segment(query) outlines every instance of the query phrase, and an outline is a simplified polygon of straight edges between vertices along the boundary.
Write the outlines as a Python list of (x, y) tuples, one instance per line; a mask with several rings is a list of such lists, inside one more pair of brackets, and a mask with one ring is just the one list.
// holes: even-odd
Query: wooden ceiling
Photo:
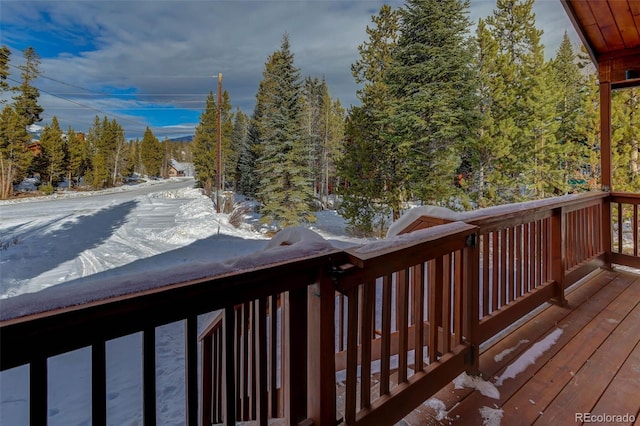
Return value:
[[(614, 80), (620, 80), (627, 69), (636, 70), (640, 73), (640, 0), (560, 0), (568, 15), (597, 67), (602, 71), (603, 64), (608, 69), (612, 66), (619, 69), (609, 71), (614, 73), (610, 76)], [(619, 61), (615, 66), (608, 64), (612, 61)]]

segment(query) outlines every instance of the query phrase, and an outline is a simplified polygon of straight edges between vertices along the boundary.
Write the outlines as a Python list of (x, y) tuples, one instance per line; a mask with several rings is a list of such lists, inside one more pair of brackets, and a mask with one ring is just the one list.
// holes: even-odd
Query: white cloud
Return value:
[[(45, 121), (56, 114), (63, 125), (85, 130), (98, 112), (48, 95), (46, 91), (94, 108), (127, 119), (122, 123), (129, 136), (139, 136), (148, 122), (132, 113), (136, 109), (165, 107), (188, 108), (201, 112), (208, 92), (217, 90), (215, 75), (222, 71), (224, 89), (229, 91), (232, 104), (250, 114), (266, 58), (278, 49), (284, 33), (288, 33), (296, 64), (304, 76), (326, 77), (332, 96), (339, 97), (345, 106), (357, 103), (350, 66), (357, 58), (357, 46), (367, 40), (365, 29), (382, 4), (381, 0), (338, 1), (272, 0), (209, 1), (197, 0), (144, 0), (126, 1), (76, 0), (31, 1), (3, 0), (3, 42), (18, 51), (32, 44), (42, 57), (41, 70), (43, 75), (78, 87), (74, 88), (50, 80), (40, 79), (37, 84), (43, 89), (41, 103), (45, 109)], [(565, 27), (559, 21), (568, 21), (558, 2), (543, 2), (537, 7), (539, 27), (551, 23), (551, 43), (559, 42)], [(481, 0), (472, 0), (472, 22), (491, 13), (496, 2)], [(20, 61), (20, 52), (14, 51), (12, 62)], [(120, 94), (107, 97), (97, 94), (114, 91)], [(169, 126), (184, 125), (183, 121), (162, 123)], [(396, 8), (404, 2), (396, 0), (390, 3)], [(159, 137), (175, 135), (162, 133)], [(91, 89), (93, 93), (79, 89)]]

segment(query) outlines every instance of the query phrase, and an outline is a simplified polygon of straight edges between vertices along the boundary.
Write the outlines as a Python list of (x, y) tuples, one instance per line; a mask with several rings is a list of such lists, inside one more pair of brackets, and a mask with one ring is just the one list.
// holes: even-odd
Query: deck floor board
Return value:
[[(487, 381), (492, 382), (500, 393), (499, 399), (490, 398), (473, 389), (456, 389), (450, 384), (403, 420), (402, 424), (417, 425), (436, 424), (483, 424), (481, 409), (485, 407), (502, 410), (501, 425), (552, 424), (575, 424), (575, 413), (634, 415), (637, 419), (640, 414), (640, 395), (637, 390), (640, 377), (640, 276), (631, 273), (601, 270), (567, 294), (567, 307), (552, 305), (542, 310), (488, 348), (483, 349), (480, 359), (480, 369)], [(544, 350), (531, 365), (512, 378), (505, 379), (501, 384), (496, 379), (520, 357), (527, 358), (528, 350), (558, 328), (562, 332), (555, 342)]]

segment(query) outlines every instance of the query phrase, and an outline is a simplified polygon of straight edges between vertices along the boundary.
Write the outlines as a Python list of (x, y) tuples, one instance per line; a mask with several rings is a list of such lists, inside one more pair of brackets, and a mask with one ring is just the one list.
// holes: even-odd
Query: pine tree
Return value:
[(264, 110), (258, 122), (262, 148), (258, 164), (259, 187), (257, 193), (258, 200), (262, 203), (263, 222), (273, 222), (283, 227), (316, 220), (312, 210), (313, 195), (306, 158), (304, 131), (302, 127), (302, 106), (299, 70), (294, 65), (294, 57), (290, 50), (289, 39), (285, 33), (280, 49), (269, 57), (263, 76), (264, 85), (267, 90), (263, 105)]
[(26, 172), (32, 161), (33, 155), (28, 148), (30, 137), (26, 129), (24, 118), (11, 105), (6, 105), (2, 110), (0, 117), (0, 199), (5, 199), (10, 197), (13, 192), (13, 184), (19, 181), (25, 176)]
[[(9, 86), (6, 80), (9, 75), (9, 66), (11, 51), (5, 44), (0, 47), (0, 94), (5, 91), (9, 90)], [(3, 99), (0, 99), (0, 105), (7, 101)]]
[(581, 94), (586, 84), (585, 78), (581, 72), (578, 63), (578, 58), (574, 51), (567, 33), (565, 32), (561, 43), (554, 58), (551, 63), (553, 88), (556, 94), (557, 103), (556, 108), (556, 118), (559, 122), (555, 138), (562, 147), (558, 154), (562, 157), (558, 157), (557, 169), (562, 175), (563, 193), (575, 189), (573, 183), (581, 179), (580, 171), (584, 163), (581, 140), (582, 136), (577, 132), (576, 123), (580, 116), (586, 112), (581, 109)]
[(256, 126), (252, 123), (256, 120), (252, 119), (249, 123), (246, 135), (242, 143), (238, 163), (238, 191), (246, 196), (253, 197), (257, 194), (259, 179), (257, 173), (257, 164), (259, 156), (259, 152), (260, 142), (257, 133)]
[(475, 129), (477, 123), (476, 104), (476, 79), (470, 66), (472, 55), (468, 34), (470, 23), (467, 16), (469, 12), (469, 1), (451, 0), (408, 0), (401, 10), (401, 34), (385, 79), (391, 92), (391, 111), (384, 136), (386, 142), (398, 152), (398, 161), (393, 166), (395, 170), (408, 184), (410, 193), (421, 201), (433, 204), (448, 204), (455, 193), (454, 180), (460, 161), (460, 150), (475, 137), (471, 129)]
[(230, 137), (231, 145), (230, 154), (228, 158), (228, 174), (233, 180), (233, 185), (234, 191), (238, 190), (241, 177), (240, 166), (240, 158), (242, 154), (243, 148), (246, 141), (249, 123), (249, 119), (238, 107), (234, 115), (233, 129)]
[(111, 184), (115, 185), (120, 181), (123, 170), (126, 169), (126, 165), (127, 159), (126, 152), (128, 148), (128, 144), (126, 140), (124, 130), (114, 118), (112, 121), (107, 124), (107, 131), (110, 136), (111, 146), (112, 146), (110, 159), (111, 179)]
[(389, 114), (391, 95), (385, 80), (385, 75), (390, 65), (399, 34), (398, 12), (392, 10), (390, 6), (384, 4), (377, 15), (372, 16), (373, 26), (366, 29), (369, 40), (358, 47), (360, 58), (352, 65), (351, 70), (356, 82), (363, 85), (358, 91), (358, 97), (363, 105), (349, 109), (345, 130), (345, 147), (343, 155), (337, 163), (338, 174), (345, 180), (345, 185), (337, 192), (343, 197), (339, 211), (348, 220), (353, 231), (360, 233), (369, 234), (377, 227), (383, 225), (387, 210), (393, 211), (393, 217), (399, 217), (404, 191), (403, 179), (395, 167), (398, 161), (398, 151), (381, 137), (385, 133), (384, 120)]
[(81, 177), (84, 176), (87, 166), (87, 154), (86, 145), (84, 138), (80, 138), (76, 132), (70, 127), (68, 128), (66, 142), (66, 151), (68, 156), (67, 163), (67, 172), (69, 187), (73, 186), (74, 177), (77, 182), (79, 182)]
[(54, 116), (50, 124), (45, 125), (41, 135), (40, 142), (41, 151), (40, 156), (40, 161), (37, 162), (39, 166), (36, 171), (48, 181), (49, 185), (57, 184), (67, 169), (65, 162), (67, 156), (65, 142), (64, 144), (63, 134), (56, 116)]
[(323, 78), (322, 89), (320, 120), (321, 143), (320, 158), (320, 168), (321, 174), (320, 197), (323, 207), (327, 208), (328, 204), (328, 198), (338, 178), (336, 168), (336, 161), (338, 161), (342, 153), (344, 138), (344, 132), (345, 112), (339, 100), (333, 101), (329, 93), (328, 87)]
[(302, 124), (304, 130), (307, 160), (310, 174), (309, 177), (314, 193), (314, 197), (318, 196), (318, 191), (322, 184), (322, 178), (321, 174), (322, 168), (321, 162), (322, 154), (321, 120), (322, 96), (323, 89), (322, 84), (319, 79), (307, 76), (302, 85), (302, 99), (303, 103)]
[(599, 86), (597, 82), (597, 77), (595, 73), (591, 73), (588, 77), (580, 93), (579, 113), (576, 117), (574, 130), (576, 134), (576, 138), (578, 142), (575, 147), (577, 152), (576, 157), (580, 159), (581, 164), (574, 177), (578, 180), (585, 180), (589, 189), (594, 190), (598, 189), (601, 183), (600, 162), (600, 148), (601, 144), (600, 133), (600, 120), (599, 109), (600, 105), (599, 90)]
[(558, 189), (562, 184), (552, 169), (557, 166), (557, 151), (559, 147), (555, 138), (555, 105), (553, 87), (549, 85), (550, 77), (549, 65), (544, 62), (543, 47), (540, 42), (542, 32), (535, 28), (535, 16), (532, 11), (533, 0), (498, 0), (493, 15), (478, 24), (478, 54), (476, 62), (479, 66), (481, 93), (480, 110), (482, 117), (479, 129), (480, 145), (493, 148), (483, 150), (483, 156), (476, 157), (471, 169), (477, 172), (473, 177), (473, 184), (478, 203), (484, 205), (518, 201), (531, 196), (542, 196), (546, 191)]
[(339, 188), (338, 193), (343, 196), (338, 212), (348, 220), (350, 231), (357, 235), (370, 235), (379, 228), (382, 235), (382, 228), (386, 225), (384, 218), (386, 214), (388, 205), (383, 200), (383, 184), (382, 171), (379, 165), (384, 157), (378, 157), (376, 151), (372, 151), (371, 140), (365, 135), (370, 131), (366, 124), (370, 118), (362, 107), (353, 107), (349, 110), (345, 128), (345, 137), (344, 154), (337, 162), (337, 167), (340, 175), (345, 181), (344, 187)]
[(614, 92), (612, 98), (612, 169), (613, 179), (612, 186), (617, 191), (636, 193), (640, 191), (640, 90), (635, 87)]
[(226, 182), (233, 179), (236, 166), (234, 159), (237, 147), (233, 145), (232, 137), (234, 126), (234, 116), (229, 94), (227, 91), (223, 91), (220, 109), (222, 159), (221, 182), (222, 189), (226, 188)]
[(108, 172), (106, 168), (105, 160), (100, 148), (102, 131), (102, 127), (99, 117), (96, 115), (92, 124), (88, 131), (86, 140), (87, 146), (87, 157), (88, 167), (87, 172), (85, 175), (85, 183), (95, 188), (101, 188), (106, 184), (106, 180), (108, 176)]
[(148, 177), (155, 177), (160, 175), (163, 158), (164, 155), (161, 143), (159, 141), (152, 132), (149, 127), (147, 127), (144, 134), (140, 147), (140, 154), (143, 167)]
[(201, 115), (199, 124), (197, 125), (193, 144), (193, 159), (197, 181), (203, 188), (207, 196), (211, 198), (215, 182), (217, 166), (217, 107), (215, 102), (213, 93), (210, 92), (206, 101), (205, 109)]
[[(515, 124), (509, 120), (507, 112), (502, 110), (501, 97), (510, 98), (511, 94), (505, 86), (500, 67), (497, 62), (499, 46), (487, 26), (485, 21), (480, 19), (476, 31), (477, 48), (474, 63), (478, 71), (478, 92), (479, 96), (478, 111), (480, 115), (477, 137), (474, 143), (468, 144), (463, 155), (463, 165), (460, 171), (458, 182), (476, 204), (482, 207), (492, 204), (497, 197), (498, 188), (508, 184), (503, 177), (503, 172), (500, 166), (510, 152), (515, 131)], [(501, 121), (501, 126), (496, 125)]]
[(13, 89), (19, 93), (13, 98), (15, 102), (14, 106), (17, 112), (24, 117), (27, 127), (42, 120), (40, 116), (44, 109), (38, 104), (38, 99), (40, 95), (38, 89), (33, 84), (34, 80), (39, 76), (39, 72), (38, 67), (40, 63), (40, 58), (33, 48), (29, 47), (23, 51), (25, 64), (18, 67), (21, 71), (21, 84)]

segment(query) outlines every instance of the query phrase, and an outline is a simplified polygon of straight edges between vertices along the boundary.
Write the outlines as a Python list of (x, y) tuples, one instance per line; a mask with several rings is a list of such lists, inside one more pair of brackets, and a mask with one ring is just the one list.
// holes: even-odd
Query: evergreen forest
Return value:
[[(50, 192), (62, 181), (95, 189), (118, 185), (132, 175), (167, 176), (170, 160), (193, 163), (197, 182), (211, 198), (220, 188), (258, 200), (263, 221), (278, 228), (313, 222), (316, 209), (337, 209), (357, 235), (379, 235), (411, 205), (428, 204), (463, 210), (599, 189), (599, 99), (597, 74), (584, 50), (572, 45), (567, 33), (555, 52), (545, 52), (533, 10), (534, 0), (498, 0), (491, 15), (471, 23), (469, 16), (470, 0), (408, 0), (398, 9), (385, 5), (372, 18), (350, 70), (357, 85), (358, 105), (344, 107), (323, 76), (307, 76), (296, 65), (292, 39), (285, 32), (279, 47), (266, 58), (252, 113), (246, 114), (233, 105), (231, 94), (224, 90), (219, 101), (209, 92), (192, 142), (159, 141), (148, 127), (141, 140), (128, 140), (118, 120), (98, 117), (85, 134), (62, 126), (55, 117), (44, 126), (36, 149), (27, 128), (42, 120), (37, 85), (39, 56), (32, 48), (25, 50), (19, 77), (10, 78), (10, 49), (0, 47), (0, 91), (14, 93), (0, 113), (0, 199), (12, 197), (14, 184), (36, 174)], [(613, 182), (615, 191), (640, 192), (640, 89), (614, 91), (612, 105)], [(218, 131), (222, 142), (218, 154)]]

